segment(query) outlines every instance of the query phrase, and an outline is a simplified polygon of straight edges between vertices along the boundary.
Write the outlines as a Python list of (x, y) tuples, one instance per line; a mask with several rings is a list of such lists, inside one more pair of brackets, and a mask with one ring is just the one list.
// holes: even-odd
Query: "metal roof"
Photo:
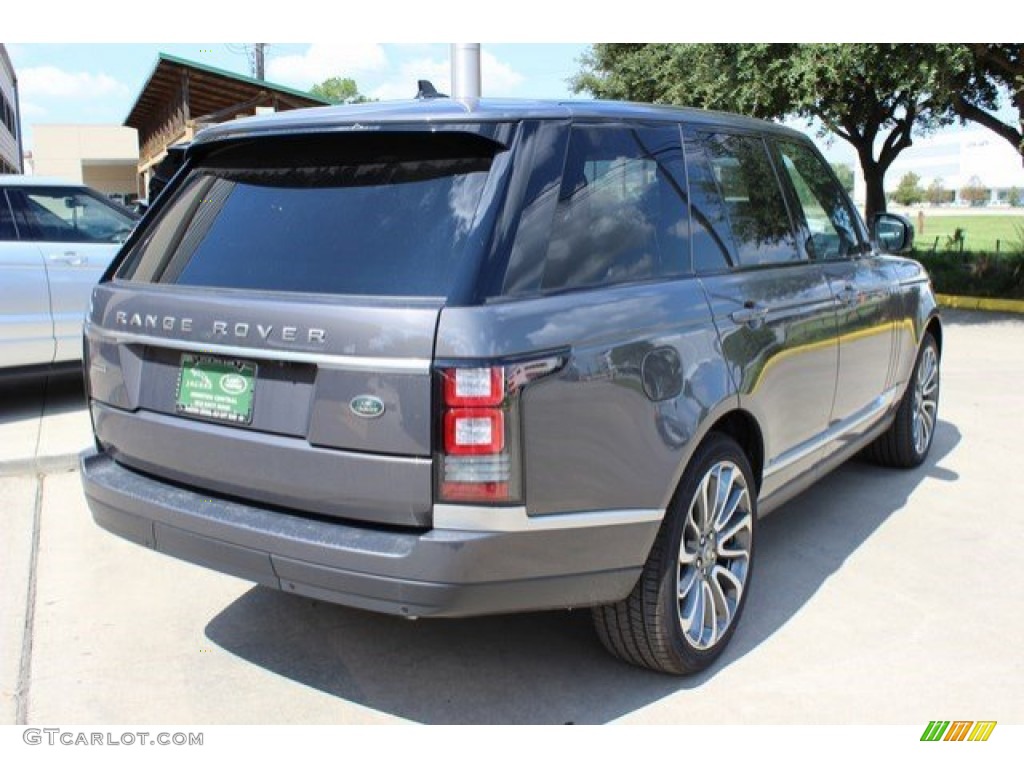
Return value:
[(195, 118), (214, 113), (252, 99), (262, 92), (277, 96), (281, 101), (293, 107), (323, 106), (329, 102), (305, 92), (231, 72), (164, 53), (160, 53), (156, 64), (123, 124), (135, 128), (141, 132), (159, 121), (169, 104), (177, 99), (184, 71), (188, 73), (188, 106), (191, 117)]
[(76, 182), (60, 177), (39, 176), (18, 174), (0, 174), (0, 185), (12, 187), (55, 187), (87, 188), (84, 183)]
[(770, 131), (793, 136), (803, 136), (799, 132), (778, 124), (733, 114), (698, 109), (636, 103), (592, 100), (570, 101), (552, 101), (505, 99), (467, 99), (437, 98), (418, 100), (378, 102), (294, 110), (281, 113), (244, 118), (213, 126), (199, 133), (195, 140), (197, 144), (256, 135), (326, 132), (379, 125), (503, 122), (531, 119), (552, 119), (666, 121), (726, 125), (747, 130)]

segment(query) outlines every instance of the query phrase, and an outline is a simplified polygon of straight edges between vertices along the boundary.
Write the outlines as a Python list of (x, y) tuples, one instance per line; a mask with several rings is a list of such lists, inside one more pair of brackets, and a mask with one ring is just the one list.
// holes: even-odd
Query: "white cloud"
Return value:
[[(398, 72), (370, 93), (372, 97), (382, 100), (409, 99), (415, 95), (417, 79), (429, 79), (437, 90), (443, 93), (451, 93), (451, 71), (449, 59), (427, 58), (420, 58), (403, 62)], [(481, 50), (481, 84), (483, 95), (489, 97), (513, 95), (524, 80), (524, 76), (486, 50)]]
[(371, 91), (370, 95), (374, 98), (382, 100), (409, 99), (416, 95), (416, 85), (418, 80), (423, 79), (430, 80), (437, 90), (443, 93), (450, 93), (450, 66), (448, 61), (431, 58), (420, 58), (405, 61), (401, 65), (398, 72), (392, 75), (382, 84)]
[(48, 111), (47, 109), (35, 103), (26, 101), (20, 101), (19, 107), (22, 118), (36, 118), (46, 115)]
[(83, 100), (112, 95), (127, 95), (129, 91), (128, 87), (114, 78), (104, 73), (95, 74), (83, 71), (71, 72), (48, 65), (20, 69), (17, 73), (20, 93), (30, 98), (57, 98)]
[(481, 53), (481, 74), (483, 94), (491, 96), (508, 96), (515, 92), (524, 80), (524, 76), (514, 70), (507, 64), (499, 60), (492, 54), (484, 49)]
[(330, 44), (317, 43), (310, 46), (304, 53), (270, 57), (267, 62), (267, 76), (271, 81), (306, 89), (331, 77), (351, 77), (358, 80), (359, 75), (384, 70), (388, 63), (383, 47), (377, 44), (342, 43)]

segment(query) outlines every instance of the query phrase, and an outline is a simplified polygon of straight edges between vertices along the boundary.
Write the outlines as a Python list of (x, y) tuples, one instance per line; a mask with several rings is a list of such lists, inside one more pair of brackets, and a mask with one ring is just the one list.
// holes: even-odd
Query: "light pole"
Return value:
[(451, 43), (450, 48), (451, 74), (452, 84), (452, 98), (479, 98), (481, 94), (480, 55), (480, 43)]

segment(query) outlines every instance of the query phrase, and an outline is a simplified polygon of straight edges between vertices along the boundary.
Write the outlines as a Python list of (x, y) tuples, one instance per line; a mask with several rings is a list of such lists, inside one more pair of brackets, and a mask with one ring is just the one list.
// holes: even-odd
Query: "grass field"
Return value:
[(995, 252), (998, 239), (1000, 253), (1021, 253), (1024, 249), (1024, 211), (1019, 215), (1011, 215), (929, 216), (926, 210), (923, 232), (916, 214), (909, 215), (915, 227), (915, 248), (924, 251), (931, 251), (938, 236), (937, 252), (941, 252), (950, 248), (947, 244), (957, 228), (963, 229), (965, 233), (964, 251)]

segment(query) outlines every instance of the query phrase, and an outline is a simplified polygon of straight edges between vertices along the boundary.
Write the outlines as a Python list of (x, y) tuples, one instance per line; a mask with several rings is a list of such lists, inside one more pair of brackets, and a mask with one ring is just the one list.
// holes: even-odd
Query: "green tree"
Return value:
[(939, 205), (950, 202), (950, 193), (945, 187), (941, 178), (935, 178), (928, 187), (925, 192), (925, 199), (932, 205)]
[(854, 190), (854, 172), (852, 167), (844, 163), (830, 163), (832, 169), (844, 190), (852, 195)]
[(1020, 189), (1014, 186), (1008, 189), (1007, 194), (1007, 203), (1012, 207), (1020, 207), (1022, 203), (1022, 194)]
[(574, 90), (605, 98), (620, 98), (720, 109), (765, 118), (797, 116), (820, 121), (824, 128), (849, 142), (855, 149), (865, 179), (867, 218), (885, 210), (884, 175), (898, 155), (911, 145), (914, 132), (928, 131), (955, 120), (947, 104), (936, 103), (933, 92), (942, 76), (971, 55), (967, 48), (929, 44), (597, 44), (581, 59), (581, 71), (570, 81)]
[(911, 170), (904, 174), (899, 183), (892, 196), (893, 200), (901, 205), (908, 206), (921, 202), (924, 198), (924, 191), (920, 185), (920, 177)]
[[(1021, 154), (1024, 164), (1024, 44), (998, 44), (973, 43), (942, 46), (940, 47), (959, 49), (944, 70), (943, 95), (950, 108), (963, 120), (975, 122), (988, 128), (1007, 141)], [(1016, 123), (1004, 121), (997, 113), (1003, 94), (1008, 94), (1010, 102), (1017, 112)], [(968, 55), (965, 62), (963, 52)]]
[(965, 186), (960, 189), (960, 198), (974, 206), (979, 206), (985, 203), (990, 197), (990, 191), (984, 185), (979, 177), (975, 175), (970, 178)]
[(310, 89), (310, 93), (328, 101), (333, 104), (351, 104), (364, 103), (371, 100), (359, 92), (355, 79), (350, 78), (332, 77), (320, 83), (315, 85)]

